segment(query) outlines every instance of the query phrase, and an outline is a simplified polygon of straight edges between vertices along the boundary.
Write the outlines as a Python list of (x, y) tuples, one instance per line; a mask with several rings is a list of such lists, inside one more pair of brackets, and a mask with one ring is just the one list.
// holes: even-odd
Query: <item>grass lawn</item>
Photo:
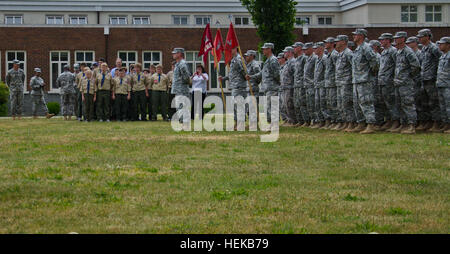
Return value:
[(20, 120), (0, 119), (0, 233), (66, 233), (74, 231), (80, 233), (370, 233), (450, 233), (450, 136), (443, 134), (418, 134), (412, 136), (382, 133), (368, 136), (321, 130), (281, 128), (279, 141), (272, 143), (260, 143), (260, 133), (244, 132), (173, 132), (169, 123), (161, 122), (94, 123), (65, 122), (60, 119)]

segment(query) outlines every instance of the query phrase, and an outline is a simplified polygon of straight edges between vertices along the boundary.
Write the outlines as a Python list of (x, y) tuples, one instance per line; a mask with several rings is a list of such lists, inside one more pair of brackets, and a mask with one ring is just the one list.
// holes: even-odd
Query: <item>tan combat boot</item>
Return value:
[(364, 123), (358, 123), (358, 125), (353, 129), (348, 132), (355, 133), (359, 133), (365, 130), (366, 128), (366, 124)]
[(338, 131), (345, 130), (348, 126), (350, 123), (346, 122), (344, 123), (337, 129)]
[(426, 126), (424, 121), (420, 121), (416, 128), (416, 131), (423, 131), (425, 130), (425, 126)]
[(362, 131), (358, 133), (363, 134), (372, 134), (376, 132), (375, 129), (375, 125), (373, 124), (368, 124), (366, 128)]
[(320, 129), (328, 129), (330, 127), (331, 123), (331, 121), (330, 120), (326, 120), (322, 128)]
[(445, 133), (446, 131), (450, 130), (450, 123), (446, 123), (448, 124), (444, 124), (444, 126), (441, 130)]
[(438, 122), (433, 122), (433, 124), (431, 128), (427, 130), (428, 132), (439, 133), (442, 131), (440, 130)]
[(380, 131), (384, 131), (387, 130), (392, 127), (393, 121), (389, 120), (387, 121), (381, 126)]
[(390, 132), (391, 132), (391, 131), (396, 129), (400, 126), (400, 122), (397, 120), (395, 121), (393, 121), (391, 127), (385, 131)]
[(12, 115), (12, 120), (16, 120), (16, 116), (14, 115)]
[(345, 129), (342, 130), (345, 132), (352, 132), (350, 131), (357, 127), (358, 126), (354, 123), (352, 122), (350, 123), (349, 123)]
[(395, 133), (401, 133), (401, 132), (405, 127), (406, 129), (406, 125), (399, 125), (397, 128), (393, 129), (392, 129), (388, 132)]
[(318, 129), (323, 129), (324, 125), (325, 127), (325, 123), (326, 122), (322, 121), (318, 123)]
[(333, 130), (336, 126), (336, 123), (331, 123), (328, 127), (327, 129), (329, 130)]
[(316, 129), (318, 126), (318, 124), (316, 123), (313, 122), (315, 121), (311, 121), (310, 128), (312, 129)]
[(423, 131), (427, 131), (429, 129), (433, 126), (433, 122), (429, 121), (428, 121), (424, 123), (424, 127)]
[(33, 116), (33, 119), (37, 119), (38, 117), (37, 116)]
[(49, 119), (53, 117), (54, 115), (55, 117), (55, 114), (51, 114), (47, 113), (46, 116), (47, 119)]
[(413, 124), (408, 124), (410, 125), (404, 126), (406, 127), (402, 129), (401, 133), (404, 134), (414, 134), (416, 133), (415, 128)]

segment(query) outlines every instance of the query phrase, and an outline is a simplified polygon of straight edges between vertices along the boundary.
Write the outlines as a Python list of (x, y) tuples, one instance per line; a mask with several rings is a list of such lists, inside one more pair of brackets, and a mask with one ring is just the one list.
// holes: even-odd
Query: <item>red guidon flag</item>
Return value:
[(205, 66), (207, 66), (207, 60), (208, 54), (213, 48), (211, 31), (210, 30), (210, 24), (207, 24), (203, 34), (202, 41), (198, 56), (203, 56), (204, 67)]
[(239, 46), (239, 44), (235, 33), (234, 28), (232, 23), (230, 23), (230, 26), (227, 34), (224, 51), (225, 51), (225, 63), (228, 65), (230, 62), (232, 58), (232, 49), (233, 49)]
[(214, 67), (217, 68), (218, 63), (221, 59), (222, 57), (222, 53), (224, 50), (223, 42), (221, 34), (220, 29), (218, 29), (215, 36), (213, 54), (215, 56), (214, 61)]

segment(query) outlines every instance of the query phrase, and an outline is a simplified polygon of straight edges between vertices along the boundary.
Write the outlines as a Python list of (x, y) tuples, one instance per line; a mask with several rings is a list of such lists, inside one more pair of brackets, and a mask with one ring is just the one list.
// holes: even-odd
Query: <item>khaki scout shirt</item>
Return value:
[(114, 92), (115, 94), (128, 95), (129, 92), (131, 92), (131, 78), (128, 76), (123, 77), (123, 78), (116, 76), (114, 79)]
[(132, 79), (132, 90), (133, 92), (142, 91), (149, 87), (150, 82), (149, 77), (145, 75), (145, 74), (141, 72), (142, 73), (135, 73), (131, 75)]
[[(107, 73), (103, 73), (97, 74), (96, 79), (96, 87), (97, 91), (109, 91), (113, 90), (113, 80), (112, 76), (108, 71)], [(103, 76), (104, 74), (104, 80), (102, 85)]]
[(84, 77), (85, 79), (85, 73), (83, 72), (79, 72), (81, 73), (76, 74), (76, 86), (79, 91), (81, 87), (81, 82)]
[(152, 75), (150, 79), (150, 86), (152, 90), (159, 91), (167, 91), (169, 87), (169, 78), (164, 74), (160, 74), (160, 76), (159, 78), (159, 74), (156, 73)]
[(86, 78), (82, 78), (80, 84), (80, 89), (81, 93), (85, 94), (88, 93), (93, 95), (95, 94), (97, 90), (95, 84), (95, 79), (91, 78), (89, 85), (89, 91), (87, 90), (88, 88), (88, 81), (90, 81)]
[(167, 76), (169, 80), (169, 88), (173, 87), (172, 86), (173, 80), (173, 71), (169, 71), (167, 74)]

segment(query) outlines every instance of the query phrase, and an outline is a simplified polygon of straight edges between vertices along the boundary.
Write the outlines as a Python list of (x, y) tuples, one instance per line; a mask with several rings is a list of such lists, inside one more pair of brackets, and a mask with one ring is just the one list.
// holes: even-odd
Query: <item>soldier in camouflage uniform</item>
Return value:
[(437, 84), (441, 117), (444, 127), (440, 130), (445, 133), (450, 134), (450, 51), (450, 37), (443, 37), (437, 43), (440, 49), (443, 53), (440, 59), (438, 67), (437, 78)]
[(337, 106), (337, 89), (335, 80), (336, 72), (336, 62), (338, 57), (338, 53), (335, 49), (335, 38), (329, 36), (325, 41), (325, 47), (327, 51), (327, 55), (325, 65), (325, 82), (326, 98), (327, 106), (328, 118), (325, 119), (326, 121), (324, 128), (327, 129), (331, 129), (335, 128), (338, 123), (341, 116), (340, 112)]
[(271, 98), (274, 96), (278, 96), (278, 92), (280, 85), (280, 66), (277, 60), (273, 55), (274, 43), (265, 43), (262, 48), (263, 50), (263, 54), (267, 57), (262, 70), (259, 74), (249, 75), (245, 76), (248, 81), (252, 78), (259, 78), (262, 80), (262, 84), (261, 89), (264, 93), (267, 99), (267, 121), (271, 123), (271, 109), (272, 111)]
[(296, 118), (294, 106), (294, 91), (293, 87), (294, 85), (295, 63), (294, 52), (294, 48), (289, 46), (285, 48), (286, 54), (285, 52), (285, 57), (287, 61), (282, 71), (281, 76), (281, 82), (283, 102), (282, 109), (283, 107), (286, 113), (287, 119), (284, 125), (287, 126), (293, 126), (296, 122)]
[(329, 119), (327, 108), (326, 98), (325, 81), (325, 76), (326, 60), (327, 56), (324, 53), (324, 42), (318, 42), (313, 46), (314, 53), (317, 57), (314, 69), (314, 84), (315, 96), (314, 100), (315, 110), (315, 117), (317, 121), (315, 125), (311, 128), (321, 128), (325, 126), (325, 119)]
[(70, 72), (70, 66), (68, 65), (63, 66), (64, 72), (60, 74), (56, 81), (56, 87), (60, 88), (61, 104), (61, 110), (63, 117), (64, 115), (64, 120), (71, 120), (72, 115), (74, 114), (75, 98), (75, 90), (76, 86), (75, 79), (75, 75)]
[[(246, 61), (248, 75), (254, 75), (262, 71), (260, 65), (255, 59), (257, 52), (253, 50), (248, 50), (244, 56)], [(260, 90), (259, 85), (261, 81), (261, 80), (254, 78), (256, 79), (250, 79), (249, 81), (251, 85), (253, 94), (256, 100), (256, 111), (259, 115), (258, 111), (259, 97)], [(254, 119), (250, 119), (251, 122), (257, 122), (258, 118), (257, 117)], [(250, 87), (248, 87), (248, 96), (251, 96)], [(254, 103), (253, 101), (252, 104)]]
[(379, 38), (383, 48), (380, 59), (380, 66), (378, 74), (378, 84), (380, 88), (381, 92), (381, 96), (385, 105), (386, 109), (386, 123), (381, 126), (380, 130), (387, 130), (391, 128), (395, 129), (400, 126), (398, 105), (395, 99), (394, 81), (395, 69), (395, 65), (397, 49), (391, 45), (393, 39), (393, 35), (389, 33), (383, 33)]
[[(426, 98), (426, 93), (423, 87), (423, 82), (420, 71), (413, 79), (415, 84), (415, 102), (417, 114), (418, 125), (415, 130), (422, 130), (431, 128), (432, 124), (431, 122), (427, 121), (427, 115), (430, 116), (426, 112), (426, 107), (424, 99)], [(406, 40), (406, 45), (411, 48), (418, 58), (420, 65), (423, 61), (423, 55), (419, 47), (419, 39), (413, 35)], [(404, 121), (405, 116), (402, 115), (401, 117)]]
[(34, 70), (36, 75), (32, 77), (30, 81), (31, 92), (32, 104), (32, 110), (33, 118), (37, 118), (37, 109), (40, 105), (43, 108), (46, 115), (47, 120), (48, 119), (54, 116), (54, 114), (50, 114), (49, 115), (48, 110), (44, 97), (44, 88), (45, 84), (43, 79), (41, 77), (41, 69), (39, 68), (35, 68)]
[(427, 121), (432, 121), (432, 127), (427, 131), (434, 132), (440, 132), (439, 124), (441, 121), (436, 83), (438, 63), (442, 53), (435, 44), (431, 42), (432, 34), (429, 29), (423, 29), (418, 32), (417, 38), (418, 37), (420, 42), (423, 46), (422, 50), (423, 60), (421, 66), (421, 77), (423, 81), (423, 90), (424, 92), (423, 97), (421, 100), (423, 104), (424, 112)]
[(415, 127), (417, 119), (417, 114), (414, 101), (415, 92), (414, 85), (414, 78), (420, 70), (420, 63), (415, 53), (410, 48), (405, 45), (407, 34), (406, 32), (397, 32), (394, 37), (398, 51), (397, 50), (396, 59), (394, 85), (396, 98), (399, 103), (400, 114), (405, 116), (405, 120), (402, 119), (402, 125), (396, 129), (392, 129), (389, 131), (396, 133), (400, 132), (406, 134), (415, 134)]
[(294, 85), (294, 107), (296, 118), (296, 126), (302, 126), (305, 124), (309, 124), (310, 121), (305, 120), (301, 110), (302, 96), (301, 91), (303, 83), (304, 68), (305, 60), (306, 59), (302, 52), (302, 48), (304, 44), (300, 42), (296, 42), (293, 46), (295, 55), (296, 55), (295, 62)]
[[(370, 78), (374, 92), (374, 97), (375, 115), (376, 123), (375, 127), (377, 131), (381, 130), (381, 126), (383, 125), (385, 121), (386, 109), (384, 102), (382, 98), (381, 88), (378, 84), (378, 70), (374, 75), (370, 75)], [(372, 40), (368, 42), (375, 54), (378, 67), (379, 70), (379, 68), (381, 56), (380, 54), (381, 50), (381, 43), (377, 40)]]
[(24, 71), (20, 67), (20, 62), (17, 60), (13, 60), (13, 68), (9, 70), (6, 76), (6, 85), (8, 86), (10, 94), (11, 110), (11, 114), (14, 121), (17, 115), (19, 120), (21, 117), (23, 104), (25, 75)]
[(339, 53), (336, 62), (336, 73), (337, 99), (337, 103), (342, 119), (339, 123), (333, 130), (342, 130), (347, 128), (350, 124), (355, 122), (356, 120), (355, 112), (353, 106), (353, 95), (352, 72), (352, 52), (347, 46), (348, 40), (348, 36), (344, 35), (338, 35), (336, 39), (336, 47)]
[[(181, 103), (183, 100), (183, 96), (189, 99), (190, 95), (189, 88), (191, 73), (190, 75), (189, 69), (184, 58), (184, 52), (185, 52), (183, 48), (175, 48), (172, 52), (173, 58), (176, 62), (175, 67), (173, 74), (173, 81), (171, 91), (171, 93), (175, 95), (175, 99), (176, 105), (178, 110), (180, 110), (184, 107)], [(179, 121), (187, 124), (191, 117), (185, 118), (179, 116)], [(190, 111), (190, 107), (185, 108), (190, 113), (187, 115), (191, 115)]]
[(376, 56), (372, 48), (364, 40), (367, 36), (367, 31), (364, 29), (357, 29), (353, 34), (353, 38), (357, 46), (353, 53), (352, 64), (352, 72), (353, 92), (354, 96), (353, 101), (358, 125), (352, 128), (351, 123), (345, 131), (352, 132), (358, 132), (362, 134), (370, 134), (375, 132), (375, 126), (376, 122), (375, 113), (375, 107), (374, 86), (372, 80), (375, 79), (378, 68), (378, 64)]
[(304, 69), (304, 73), (303, 86), (306, 91), (306, 105), (308, 114), (311, 120), (309, 125), (314, 125), (317, 121), (315, 112), (314, 99), (315, 101), (314, 78), (314, 70), (316, 62), (318, 57), (313, 53), (313, 43), (309, 42), (303, 46), (303, 50), (305, 54), (306, 58)]
[[(279, 103), (280, 115), (283, 122), (286, 122), (288, 118), (287, 115), (287, 111), (286, 113), (284, 106), (283, 108), (284, 103), (283, 90), (283, 88), (280, 83), (278, 90)], [(283, 52), (279, 53), (277, 57), (277, 60), (280, 66), (280, 81), (284, 69), (286, 65), (286, 59), (284, 55), (284, 49)]]

